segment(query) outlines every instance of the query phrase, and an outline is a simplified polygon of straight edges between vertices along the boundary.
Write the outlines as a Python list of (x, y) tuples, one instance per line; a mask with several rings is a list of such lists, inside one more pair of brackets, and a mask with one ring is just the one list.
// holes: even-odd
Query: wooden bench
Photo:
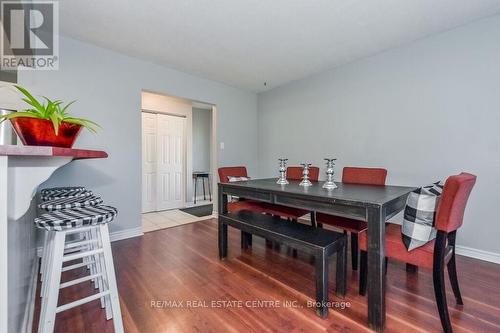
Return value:
[(227, 257), (228, 240), (227, 231), (228, 225), (252, 235), (260, 236), (268, 240), (280, 243), (313, 255), (315, 259), (316, 281), (316, 312), (321, 318), (326, 318), (328, 314), (328, 258), (337, 252), (336, 273), (336, 295), (344, 298), (346, 290), (347, 237), (342, 233), (284, 220), (280, 218), (253, 212), (244, 210), (238, 212), (219, 215), (218, 224), (218, 233), (219, 255), (221, 260)]

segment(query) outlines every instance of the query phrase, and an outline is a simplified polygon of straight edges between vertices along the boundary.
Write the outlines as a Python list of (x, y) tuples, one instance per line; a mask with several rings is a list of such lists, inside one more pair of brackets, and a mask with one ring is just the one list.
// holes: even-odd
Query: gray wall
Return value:
[(193, 108), (192, 119), (192, 135), (193, 171), (210, 171), (210, 150), (211, 128), (211, 110)]
[(414, 43), (289, 84), (259, 95), (259, 176), (277, 176), (277, 157), (289, 157), (291, 164), (307, 161), (323, 166), (323, 157), (338, 157), (337, 180), (344, 165), (368, 166), (383, 166), (389, 170), (388, 182), (394, 184), (427, 184), (462, 171), (468, 171), (478, 175), (477, 185), (471, 196), (465, 216), (465, 223), (458, 235), (458, 245), (500, 254), (500, 225), (496, 209), (500, 201), (500, 132), (500, 15), (418, 41)]
[(110, 158), (102, 160), (75, 161), (57, 171), (46, 185), (66, 185), (79, 184), (87, 186), (103, 196), (106, 202), (117, 207), (119, 211), (119, 217), (111, 226), (111, 231), (116, 233), (133, 228), (140, 228), (141, 182), (141, 89), (201, 101), (217, 105), (218, 141), (225, 141), (225, 149), (218, 152), (219, 165), (246, 164), (254, 174), (257, 168), (257, 95), (211, 81), (199, 78), (160, 66), (67, 38), (60, 38), (60, 70), (54, 71), (19, 72), (19, 82), (37, 94), (49, 96), (67, 101), (78, 100), (72, 107), (72, 111), (75, 115), (89, 118), (99, 123), (103, 127), (96, 136), (84, 130), (74, 147), (100, 149), (108, 152)]

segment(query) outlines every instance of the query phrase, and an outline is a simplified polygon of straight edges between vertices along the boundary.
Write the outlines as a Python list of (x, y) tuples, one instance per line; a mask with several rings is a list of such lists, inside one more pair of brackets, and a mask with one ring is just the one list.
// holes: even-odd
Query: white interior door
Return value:
[(157, 114), (157, 183), (156, 200), (157, 210), (163, 210), (184, 207), (185, 187), (184, 166), (185, 144), (185, 118), (161, 114)]
[(157, 179), (157, 118), (156, 114), (146, 113), (142, 112), (142, 117), (142, 213), (156, 211)]

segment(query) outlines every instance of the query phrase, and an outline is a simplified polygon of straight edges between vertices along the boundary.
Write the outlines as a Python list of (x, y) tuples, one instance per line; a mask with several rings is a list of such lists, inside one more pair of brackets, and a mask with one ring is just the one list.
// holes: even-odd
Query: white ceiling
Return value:
[(500, 0), (149, 0), (60, 0), (61, 34), (206, 78), (254, 91), (262, 91), (384, 50), (500, 12)]

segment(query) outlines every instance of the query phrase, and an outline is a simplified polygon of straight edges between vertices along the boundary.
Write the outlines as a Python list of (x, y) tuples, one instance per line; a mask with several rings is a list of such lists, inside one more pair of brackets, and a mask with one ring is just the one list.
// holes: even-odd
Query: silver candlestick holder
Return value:
[(284, 158), (280, 158), (279, 161), (279, 170), (280, 176), (277, 181), (276, 183), (282, 185), (290, 184), (286, 178), (286, 170), (287, 172), (286, 165), (288, 159)]
[(329, 190), (337, 188), (337, 186), (334, 181), (333, 179), (334, 173), (334, 168), (336, 159), (334, 158), (325, 158), (326, 164), (326, 171), (327, 179), (325, 183), (324, 183), (322, 187)]
[(311, 165), (312, 164), (306, 163), (304, 163), (300, 165), (304, 166), (303, 167), (303, 175), (302, 180), (299, 184), (299, 186), (303, 186), (305, 187), (312, 186), (312, 182), (309, 179), (309, 169)]

